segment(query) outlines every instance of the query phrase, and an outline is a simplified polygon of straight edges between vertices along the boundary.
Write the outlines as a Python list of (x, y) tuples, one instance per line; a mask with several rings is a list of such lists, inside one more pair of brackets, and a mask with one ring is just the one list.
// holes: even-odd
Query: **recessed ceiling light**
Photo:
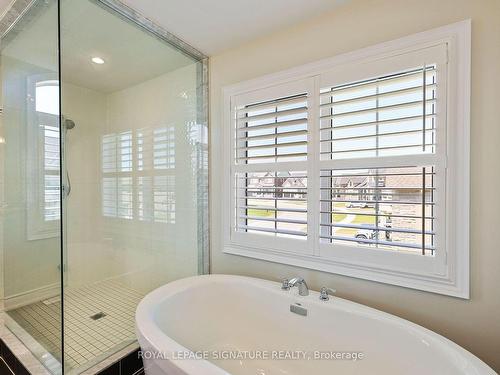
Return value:
[(96, 64), (104, 64), (105, 62), (102, 58), (98, 57), (92, 57), (91, 61)]

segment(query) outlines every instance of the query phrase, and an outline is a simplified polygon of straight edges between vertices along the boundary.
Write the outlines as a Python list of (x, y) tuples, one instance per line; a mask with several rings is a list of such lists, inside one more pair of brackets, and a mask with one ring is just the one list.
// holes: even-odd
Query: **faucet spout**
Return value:
[(305, 296), (309, 295), (309, 290), (306, 281), (301, 277), (297, 277), (290, 279), (288, 285), (291, 287), (297, 286), (299, 291), (299, 295), (301, 296)]

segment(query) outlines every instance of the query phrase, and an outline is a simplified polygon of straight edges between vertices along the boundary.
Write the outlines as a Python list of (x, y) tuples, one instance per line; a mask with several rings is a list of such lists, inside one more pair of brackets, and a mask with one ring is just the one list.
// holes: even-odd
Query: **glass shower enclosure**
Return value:
[(121, 349), (135, 346), (134, 317), (136, 306), (142, 297), (154, 288), (176, 279), (208, 272), (208, 187), (207, 60), (204, 55), (117, 0), (16, 0), (0, 22), (0, 63), (2, 91), (0, 125), (0, 251), (2, 263), (2, 292), (5, 324), (52, 374), (81, 373)]

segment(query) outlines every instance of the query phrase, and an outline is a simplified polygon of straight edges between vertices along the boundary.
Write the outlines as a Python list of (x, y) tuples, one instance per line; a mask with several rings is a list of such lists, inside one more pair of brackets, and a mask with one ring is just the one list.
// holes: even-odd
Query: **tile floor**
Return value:
[[(66, 365), (72, 368), (84, 367), (99, 355), (111, 350), (115, 347), (128, 341), (135, 340), (134, 323), (135, 308), (143, 296), (139, 293), (115, 281), (104, 281), (87, 286), (73, 289), (69, 288), (65, 290), (64, 308), (65, 314), (65, 359)], [(15, 309), (7, 312), (18, 324), (56, 358), (60, 359), (61, 355), (61, 315), (61, 300), (56, 297)], [(104, 316), (96, 320), (91, 317), (102, 312)]]

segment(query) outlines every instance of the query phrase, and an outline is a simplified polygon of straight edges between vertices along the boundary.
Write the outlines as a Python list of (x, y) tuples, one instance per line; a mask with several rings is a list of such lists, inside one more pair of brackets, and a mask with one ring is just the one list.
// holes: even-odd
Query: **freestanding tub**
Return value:
[[(361, 374), (419, 374), (455, 375), (496, 374), (493, 370), (475, 356), (449, 340), (420, 326), (386, 313), (336, 297), (320, 302), (317, 292), (311, 292), (309, 296), (298, 296), (296, 288), (284, 292), (278, 283), (259, 279), (236, 276), (210, 275), (183, 279), (168, 284), (148, 294), (139, 304), (136, 314), (136, 327), (147, 375), (174, 374), (211, 375), (234, 374), (270, 375)], [(292, 308), (304, 312), (303, 308), (307, 310), (306, 316), (291, 312)]]

